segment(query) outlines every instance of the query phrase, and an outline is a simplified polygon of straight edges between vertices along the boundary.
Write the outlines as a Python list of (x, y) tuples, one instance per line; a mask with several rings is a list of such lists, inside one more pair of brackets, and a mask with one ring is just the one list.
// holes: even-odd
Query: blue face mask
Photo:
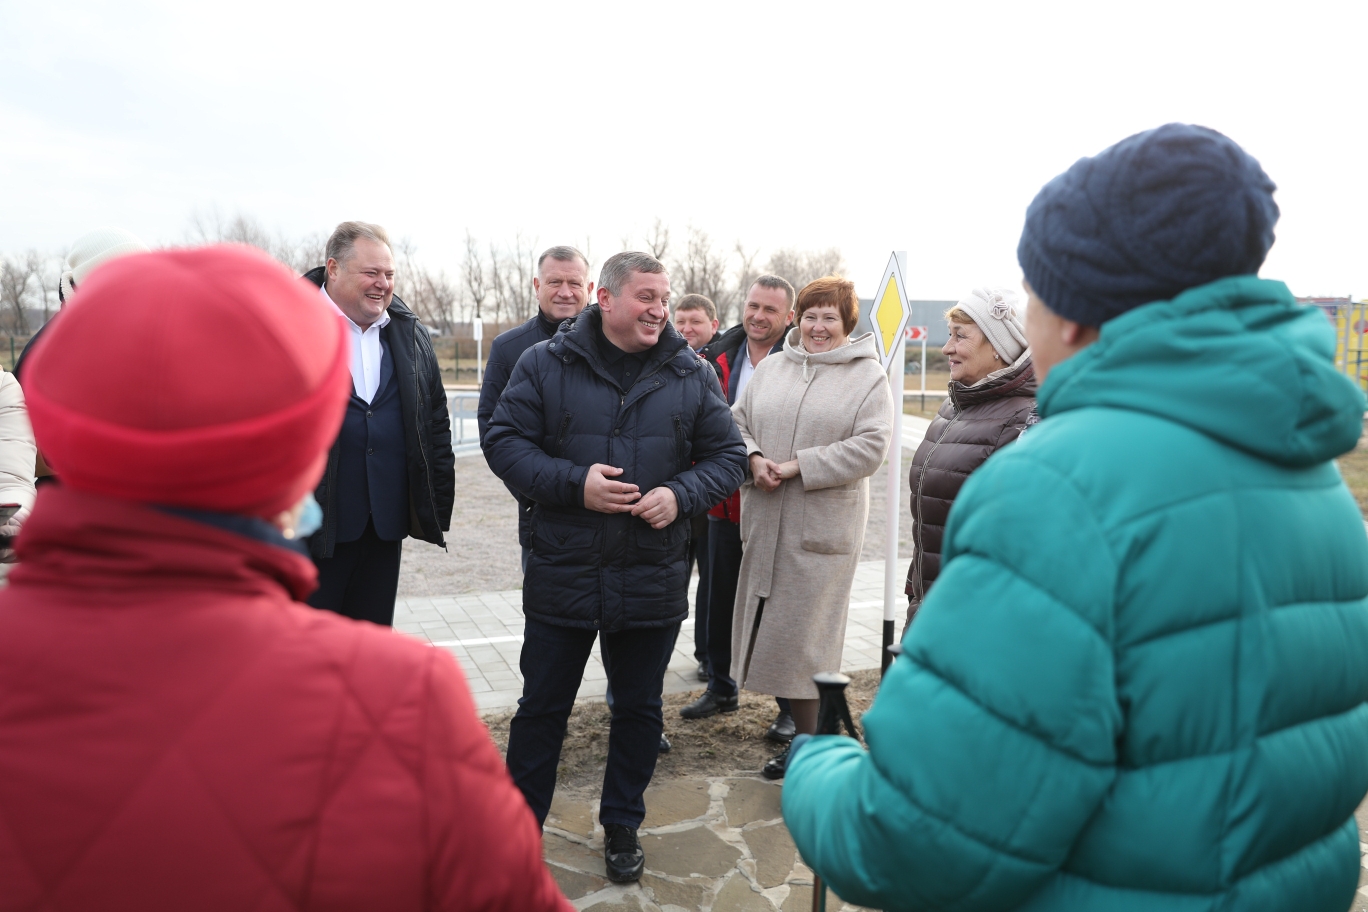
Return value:
[(312, 493), (308, 493), (303, 500), (304, 508), (295, 526), (295, 539), (304, 539), (317, 532), (323, 522), (323, 511)]

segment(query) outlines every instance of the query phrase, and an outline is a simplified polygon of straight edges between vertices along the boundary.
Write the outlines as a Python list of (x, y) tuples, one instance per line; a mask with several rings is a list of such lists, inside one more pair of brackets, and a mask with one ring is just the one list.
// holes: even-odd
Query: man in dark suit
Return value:
[(395, 266), (391, 246), (383, 227), (351, 220), (338, 225), (326, 244), (327, 263), (306, 274), (339, 314), (350, 337), (353, 390), (340, 432), (329, 453), (326, 469), (315, 495), (323, 511), (323, 524), (310, 539), (310, 550), (319, 571), (319, 588), (309, 599), (310, 605), (383, 625), (392, 624), (403, 538), (410, 536), (446, 547), (442, 533), (449, 528), (454, 499), (454, 466), (447, 402), (429, 332), (394, 293)]
[[(585, 255), (572, 246), (554, 246), (543, 252), (538, 260), (533, 286), (539, 310), (527, 321), (498, 335), (492, 343), (483, 379), (477, 413), (479, 437), (483, 448), (490, 420), (512, 372), (523, 352), (537, 343), (551, 338), (563, 321), (577, 317), (589, 301), (594, 291), (594, 283), (589, 277), (590, 265)], [(530, 520), (532, 501), (515, 493), (519, 511), (519, 539), (525, 571), (530, 545)]]

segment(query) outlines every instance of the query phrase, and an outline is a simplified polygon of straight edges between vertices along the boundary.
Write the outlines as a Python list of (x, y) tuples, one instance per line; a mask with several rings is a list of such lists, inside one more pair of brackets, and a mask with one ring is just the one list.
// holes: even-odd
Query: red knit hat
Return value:
[(295, 505), (318, 482), (330, 445), (338, 433), (351, 386), (348, 343), (338, 319), (312, 287), (257, 250), (239, 245), (129, 255), (106, 264), (92, 274), (42, 338), (26, 365), (24, 389), (37, 443), (63, 484), (83, 491), (141, 502), (271, 518)]

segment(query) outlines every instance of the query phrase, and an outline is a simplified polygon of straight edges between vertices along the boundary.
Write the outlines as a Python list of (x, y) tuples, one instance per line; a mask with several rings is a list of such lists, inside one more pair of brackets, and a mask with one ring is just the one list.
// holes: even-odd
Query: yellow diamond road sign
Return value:
[(870, 320), (876, 336), (876, 342), (883, 365), (887, 369), (899, 346), (904, 344), (904, 331), (910, 319), (910, 308), (900, 267), (898, 253), (893, 253), (875, 295)]

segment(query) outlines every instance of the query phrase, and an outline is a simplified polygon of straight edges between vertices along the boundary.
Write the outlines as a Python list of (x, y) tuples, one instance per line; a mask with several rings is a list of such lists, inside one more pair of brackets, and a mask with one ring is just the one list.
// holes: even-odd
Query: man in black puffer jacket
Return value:
[[(526, 322), (498, 335), (491, 345), (478, 403), (477, 422), (482, 451), (490, 419), (520, 357), (529, 347), (553, 337), (563, 320), (575, 318), (583, 310), (594, 290), (594, 283), (588, 280), (590, 265), (585, 255), (573, 246), (550, 247), (539, 258), (533, 284), (538, 304), (537, 313)], [(530, 521), (532, 502), (514, 493), (519, 509), (519, 540), (524, 570), (530, 551)]]
[(530, 555), (522, 589), (526, 631), (520, 664), (525, 688), (511, 726), (507, 761), (511, 774), (540, 822), (549, 811), (566, 724), (595, 638), (603, 631), (614, 703), (600, 813), (608, 874), (616, 881), (638, 880), (645, 861), (636, 832), (644, 816), (643, 793), (653, 774), (663, 723), (660, 706), (663, 678), (681, 621), (687, 617), (689, 523), (740, 485), (745, 473), (745, 449), (714, 374), (668, 322), (669, 279), (661, 262), (644, 253), (620, 253), (603, 264), (597, 304), (521, 357), (490, 421), (483, 448), (491, 469), (510, 487), (532, 502)]

